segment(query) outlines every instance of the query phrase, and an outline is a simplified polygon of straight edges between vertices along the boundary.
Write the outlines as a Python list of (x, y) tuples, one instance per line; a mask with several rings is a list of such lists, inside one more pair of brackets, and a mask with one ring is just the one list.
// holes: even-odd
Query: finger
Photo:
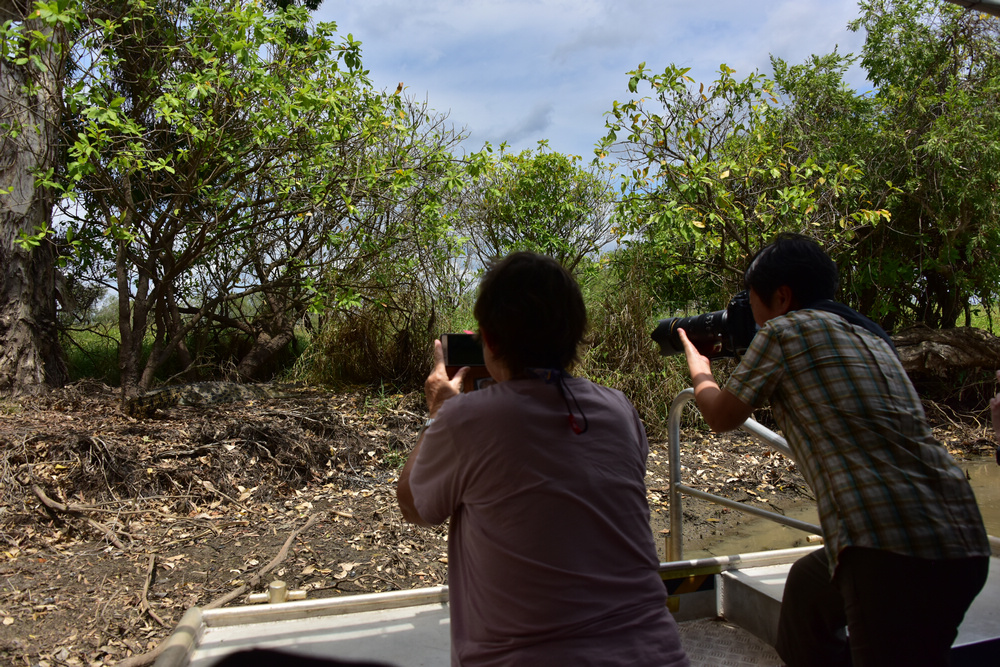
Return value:
[(442, 341), (439, 339), (435, 339), (434, 344), (434, 349), (433, 354), (435, 370), (439, 367), (443, 369), (445, 365)]
[(465, 377), (470, 370), (470, 367), (461, 367), (456, 373), (454, 377), (450, 381), (454, 388), (457, 390), (461, 388)]
[(710, 367), (711, 360), (704, 354), (692, 343), (683, 329), (678, 329), (684, 348), (685, 355), (688, 359), (689, 363), (708, 364)]
[(686, 351), (689, 350), (693, 350), (697, 351), (693, 344), (689, 339), (684, 329), (680, 328), (677, 331), (684, 347)]

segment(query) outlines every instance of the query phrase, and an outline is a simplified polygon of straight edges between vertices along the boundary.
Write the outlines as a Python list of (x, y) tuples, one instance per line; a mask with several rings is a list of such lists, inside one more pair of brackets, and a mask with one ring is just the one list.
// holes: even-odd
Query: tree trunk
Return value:
[[(22, 234), (30, 236), (51, 225), (53, 197), (49, 188), (35, 187), (35, 173), (44, 173), (55, 166), (57, 138), (61, 107), (62, 55), (51, 45), (37, 55), (45, 65), (47, 71), (41, 71), (30, 61), (22, 67), (6, 60), (0, 61), (0, 128), (0, 177), (0, 355), (0, 391), (35, 393), (66, 382), (67, 369), (57, 337), (55, 289), (55, 247), (47, 236), (32, 249), (24, 250), (16, 241)], [(20, 17), (17, 13), (25, 10), (21, 3), (0, 1), (0, 15)], [(40, 21), (25, 21), (31, 28), (47, 34), (52, 32)], [(62, 30), (54, 39), (64, 46), (68, 43)]]
[(294, 327), (283, 327), (281, 331), (273, 336), (263, 332), (258, 335), (252, 349), (239, 363), (237, 367), (238, 378), (242, 381), (248, 381), (254, 379), (264, 365), (293, 340), (294, 336)]
[[(116, 277), (119, 299), (119, 314), (118, 318), (120, 339), (119, 358), (120, 384), (124, 398), (130, 398), (138, 395), (149, 386), (142, 387), (140, 382), (143, 345), (148, 319), (149, 305), (150, 280), (147, 274), (140, 269), (133, 293), (129, 267), (130, 259), (127, 252), (127, 240), (118, 240), (117, 244), (116, 267)], [(131, 210), (127, 209), (125, 213), (126, 224), (131, 224)]]

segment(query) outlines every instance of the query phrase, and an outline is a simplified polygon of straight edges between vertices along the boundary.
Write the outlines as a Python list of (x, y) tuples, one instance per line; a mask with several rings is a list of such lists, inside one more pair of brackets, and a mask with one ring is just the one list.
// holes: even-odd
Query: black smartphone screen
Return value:
[(473, 334), (464, 334), (451, 333), (441, 335), (446, 366), (485, 366), (481, 342), (474, 339)]

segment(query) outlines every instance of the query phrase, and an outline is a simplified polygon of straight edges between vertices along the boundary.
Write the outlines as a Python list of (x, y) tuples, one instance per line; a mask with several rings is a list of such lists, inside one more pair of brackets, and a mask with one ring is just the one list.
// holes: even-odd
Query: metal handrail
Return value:
[[(680, 423), (684, 407), (695, 398), (693, 388), (687, 388), (678, 394), (671, 405), (668, 417), (668, 462), (669, 484), (668, 492), (669, 504), (670, 536), (667, 542), (667, 560), (672, 561), (680, 561), (683, 557), (683, 525), (681, 505), (681, 493), (700, 498), (810, 533), (820, 534), (821, 530), (818, 526), (773, 512), (743, 504), (724, 497), (709, 493), (681, 484), (680, 463)], [(760, 441), (787, 456), (794, 459), (785, 439), (749, 417), (740, 428), (749, 433)]]

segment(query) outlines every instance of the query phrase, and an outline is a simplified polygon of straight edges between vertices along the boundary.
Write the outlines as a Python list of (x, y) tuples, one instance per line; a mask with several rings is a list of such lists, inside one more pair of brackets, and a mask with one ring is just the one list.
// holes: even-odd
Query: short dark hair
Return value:
[(744, 274), (745, 288), (754, 290), (761, 299), (769, 301), (776, 290), (783, 285), (789, 286), (800, 308), (821, 299), (833, 299), (839, 283), (839, 276), (836, 264), (815, 240), (801, 234), (781, 233), (773, 241), (757, 252), (750, 262)]
[(493, 354), (514, 374), (519, 374), (530, 368), (554, 368), (569, 371), (579, 360), (578, 349), (586, 334), (587, 316), (581, 290), (571, 273), (552, 257), (524, 251), (513, 253), (489, 267), (480, 284), (474, 314), (479, 325), (489, 336)]

